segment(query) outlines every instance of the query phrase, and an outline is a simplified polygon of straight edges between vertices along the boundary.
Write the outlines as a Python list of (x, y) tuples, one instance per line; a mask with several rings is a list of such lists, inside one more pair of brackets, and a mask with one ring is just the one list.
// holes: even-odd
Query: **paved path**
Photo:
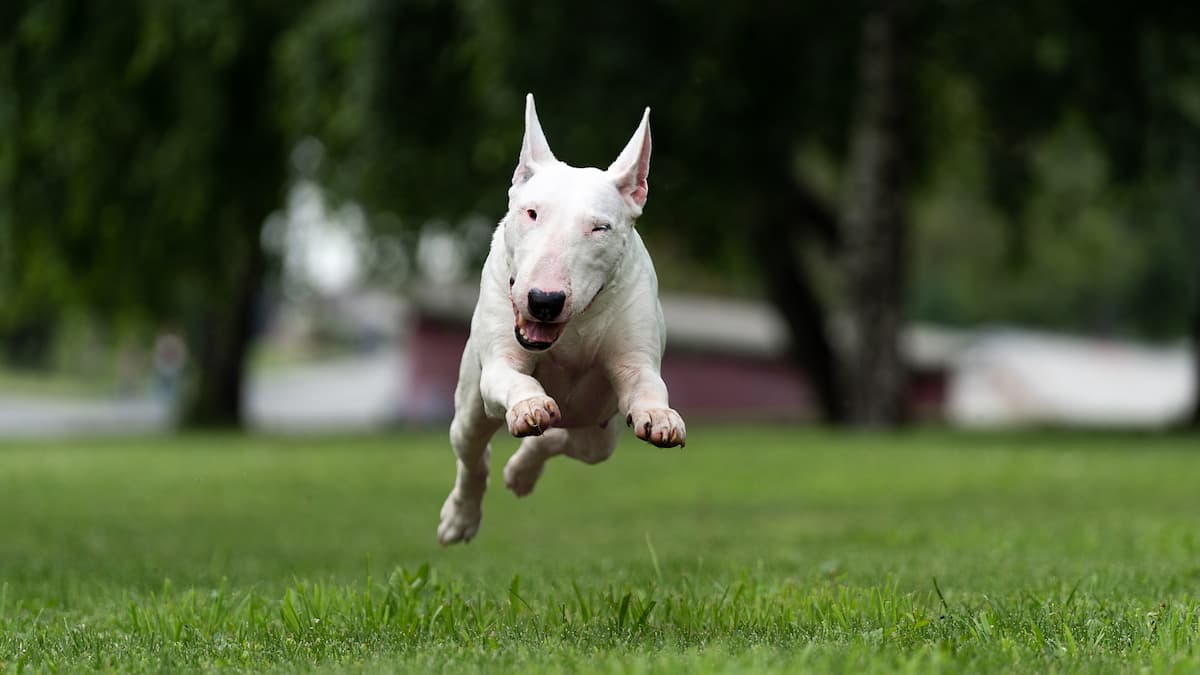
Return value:
[(406, 381), (406, 361), (400, 352), (389, 350), (366, 355), (270, 371), (251, 379), (248, 390), (248, 420), (253, 428), (286, 431), (350, 430), (377, 428), (397, 419), (401, 413), (403, 385)]
[[(406, 362), (399, 351), (382, 351), (376, 353), (272, 370), (252, 376), (247, 389), (247, 416), (250, 426), (255, 429), (286, 432), (365, 430), (377, 428), (397, 419), (402, 409)], [(133, 435), (165, 432), (172, 428), (171, 412), (163, 400), (151, 397), (135, 397), (115, 399), (87, 399), (10, 394), (0, 391), (0, 437), (21, 438), (108, 435)]]
[(100, 400), (40, 397), (0, 393), (0, 437), (41, 437), (142, 434), (163, 431), (171, 427), (168, 408), (161, 401), (150, 398), (136, 398)]

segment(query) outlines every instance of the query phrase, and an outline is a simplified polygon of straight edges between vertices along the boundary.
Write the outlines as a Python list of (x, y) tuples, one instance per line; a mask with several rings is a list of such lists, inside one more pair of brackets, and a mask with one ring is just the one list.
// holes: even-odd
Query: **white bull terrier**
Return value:
[(503, 422), (513, 436), (525, 438), (504, 469), (505, 484), (518, 496), (530, 494), (547, 460), (559, 453), (593, 465), (608, 458), (616, 447), (622, 416), (638, 437), (660, 447), (684, 446), (686, 425), (678, 413), (669, 407), (667, 389), (659, 372), (666, 331), (652, 261), (634, 225), (646, 201), (651, 142), (648, 107), (630, 142), (607, 170), (571, 167), (555, 158), (547, 144), (530, 94), (526, 103), (524, 140), (510, 190), (508, 212), (498, 225), (482, 273), (480, 293), (460, 367), (450, 439), (457, 458), (457, 480), (441, 511), (438, 538), (443, 545), (472, 539), (478, 531), (489, 470), (490, 438)]

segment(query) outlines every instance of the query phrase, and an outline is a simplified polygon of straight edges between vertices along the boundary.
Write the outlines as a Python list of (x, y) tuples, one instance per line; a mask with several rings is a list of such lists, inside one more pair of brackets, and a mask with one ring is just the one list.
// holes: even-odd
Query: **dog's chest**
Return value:
[(590, 360), (586, 362), (547, 358), (537, 364), (533, 374), (547, 392), (558, 404), (563, 417), (560, 426), (570, 428), (596, 425), (605, 422), (615, 414), (617, 405), (616, 396), (603, 369), (598, 361)]

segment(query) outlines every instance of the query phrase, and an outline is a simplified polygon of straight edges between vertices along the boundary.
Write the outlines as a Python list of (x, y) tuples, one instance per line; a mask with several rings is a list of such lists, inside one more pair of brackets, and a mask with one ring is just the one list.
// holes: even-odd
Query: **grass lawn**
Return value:
[(264, 670), (681, 672), (834, 671), (1200, 671), (1200, 438), (1043, 434), (972, 436), (926, 430), (895, 437), (694, 426), (684, 451), (660, 450), (627, 439), (612, 460), (595, 468), (554, 459), (533, 496), (519, 501), (503, 489), (498, 471), (516, 443), (498, 442), (482, 531), (472, 544), (442, 549), (435, 542), (436, 517), (452, 475), (452, 457), (440, 431), (362, 438), (297, 439), (209, 436), (154, 440), (0, 444), (0, 670)]

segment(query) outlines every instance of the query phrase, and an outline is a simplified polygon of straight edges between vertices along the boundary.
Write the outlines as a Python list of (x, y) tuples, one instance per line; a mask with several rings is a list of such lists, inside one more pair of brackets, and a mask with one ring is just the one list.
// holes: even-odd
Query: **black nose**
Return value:
[(535, 319), (546, 322), (554, 320), (562, 311), (566, 297), (565, 293), (560, 291), (548, 292), (538, 289), (531, 289), (528, 295), (528, 305), (530, 313)]

